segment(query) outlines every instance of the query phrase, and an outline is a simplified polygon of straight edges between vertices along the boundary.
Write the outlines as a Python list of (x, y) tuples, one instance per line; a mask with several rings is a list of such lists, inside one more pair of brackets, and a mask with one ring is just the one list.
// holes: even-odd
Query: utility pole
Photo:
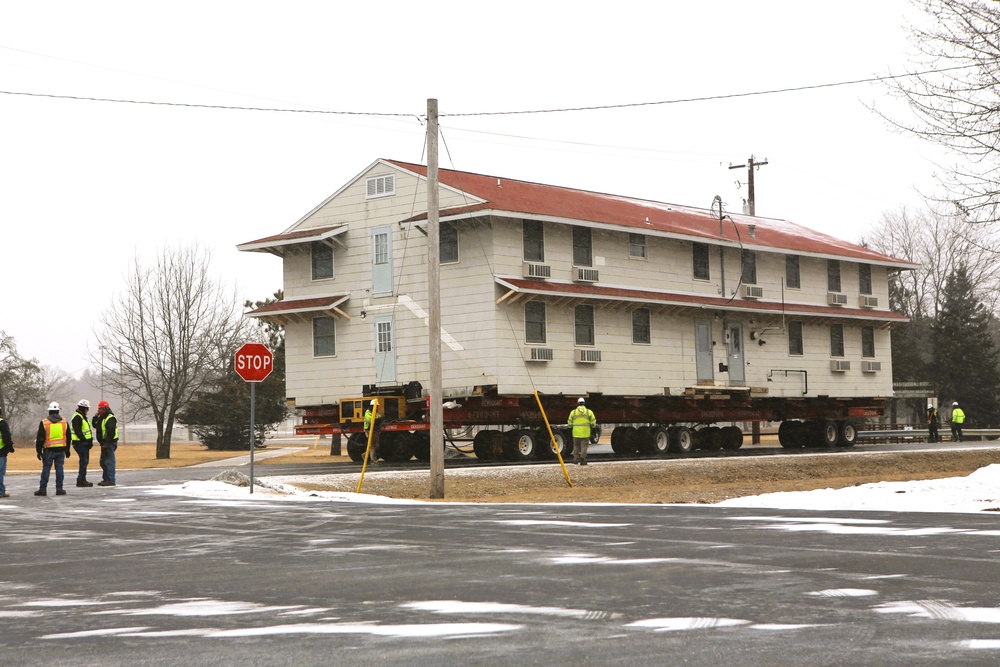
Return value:
[(427, 99), (427, 152), (428, 158), (427, 181), (428, 231), (428, 309), (430, 382), (428, 407), (430, 419), (430, 499), (444, 499), (444, 444), (441, 351), (441, 309), (440, 286), (438, 156), (438, 99)]
[[(748, 173), (748, 198), (745, 202), (748, 206), (750, 216), (756, 215), (755, 210), (754, 170), (755, 167), (763, 166), (769, 164), (766, 158), (762, 161), (755, 161), (754, 155), (751, 155), (746, 165)], [(729, 169), (742, 169), (744, 165), (730, 165)]]

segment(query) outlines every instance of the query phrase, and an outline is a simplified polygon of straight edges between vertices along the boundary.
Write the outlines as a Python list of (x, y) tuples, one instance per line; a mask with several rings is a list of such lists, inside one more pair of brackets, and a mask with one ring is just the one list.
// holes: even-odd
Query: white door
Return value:
[(730, 383), (736, 383), (743, 384), (745, 381), (745, 358), (741, 323), (727, 323), (726, 328), (727, 333), (726, 337), (727, 341), (729, 376)]
[(708, 382), (714, 379), (711, 324), (711, 320), (696, 320), (695, 324), (696, 328), (696, 335), (695, 339), (696, 347), (696, 373), (698, 382)]
[(396, 382), (396, 362), (394, 340), (394, 324), (392, 315), (382, 315), (374, 318), (375, 348), (375, 376), (378, 384), (392, 384)]
[(387, 296), (392, 294), (392, 243), (390, 227), (379, 227), (373, 229), (371, 234), (372, 268), (372, 296)]

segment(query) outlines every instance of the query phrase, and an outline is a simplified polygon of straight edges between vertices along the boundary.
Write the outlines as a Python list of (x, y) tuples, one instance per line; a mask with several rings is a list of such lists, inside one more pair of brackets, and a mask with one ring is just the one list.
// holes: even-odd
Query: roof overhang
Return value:
[(344, 242), (338, 238), (348, 230), (348, 223), (333, 226), (296, 231), (264, 238), (238, 245), (236, 250), (250, 252), (264, 252), (282, 256), (289, 251), (302, 251), (303, 247), (314, 242), (324, 242), (331, 245)]
[(893, 311), (785, 302), (769, 300), (713, 297), (707, 295), (601, 286), (597, 285), (534, 280), (497, 276), (495, 282), (507, 291), (497, 299), (497, 304), (510, 304), (542, 298), (557, 304), (570, 307), (584, 303), (600, 303), (612, 308), (628, 309), (638, 307), (652, 307), (669, 315), (721, 312), (823, 319), (834, 321), (854, 320), (872, 323), (884, 327), (905, 322), (909, 319)]
[(244, 314), (248, 317), (257, 318), (283, 326), (296, 322), (307, 322), (317, 316), (327, 316), (337, 319), (352, 319), (344, 311), (338, 308), (350, 298), (350, 294), (339, 294), (324, 297), (288, 300), (284, 300), (266, 305)]

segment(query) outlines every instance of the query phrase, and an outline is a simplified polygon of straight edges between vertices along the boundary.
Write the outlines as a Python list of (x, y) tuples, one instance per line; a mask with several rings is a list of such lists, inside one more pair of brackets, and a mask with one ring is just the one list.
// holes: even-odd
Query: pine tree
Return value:
[(952, 402), (958, 402), (967, 416), (967, 425), (975, 427), (993, 427), (1000, 424), (1000, 355), (991, 333), (993, 315), (975, 295), (975, 286), (970, 282), (965, 266), (960, 266), (946, 278), (941, 310), (932, 327), (931, 339), (934, 356), (932, 363), (944, 414), (949, 410)]

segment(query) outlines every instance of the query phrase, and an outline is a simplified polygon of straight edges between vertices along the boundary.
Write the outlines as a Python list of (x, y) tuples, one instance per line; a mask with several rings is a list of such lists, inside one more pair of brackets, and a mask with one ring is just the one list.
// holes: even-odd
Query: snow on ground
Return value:
[[(728, 507), (822, 510), (852, 510), (942, 512), (965, 512), (1000, 511), (1000, 463), (979, 469), (966, 477), (906, 482), (881, 482), (840, 489), (825, 489), (803, 492), (783, 492), (731, 499), (717, 504)], [(149, 493), (188, 496), (201, 499), (213, 499), (217, 502), (254, 500), (263, 503), (282, 501), (330, 501), (398, 504), (418, 503), (422, 501), (389, 498), (367, 494), (302, 490), (289, 483), (289, 478), (282, 478), (280, 482), (257, 477), (253, 495), (247, 486), (239, 486), (218, 481), (190, 481), (182, 484), (151, 487)]]

